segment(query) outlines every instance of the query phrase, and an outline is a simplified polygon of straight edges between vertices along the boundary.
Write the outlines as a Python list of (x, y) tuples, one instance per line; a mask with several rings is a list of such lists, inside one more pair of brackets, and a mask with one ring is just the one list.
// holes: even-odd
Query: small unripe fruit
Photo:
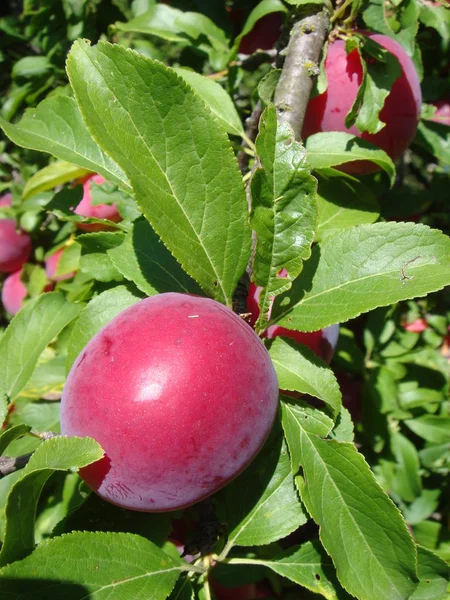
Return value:
[(7, 312), (13, 315), (17, 314), (22, 307), (23, 301), (27, 295), (27, 290), (21, 279), (21, 270), (20, 270), (8, 276), (3, 283), (1, 291), (1, 298), (3, 306)]
[[(415, 136), (421, 108), (421, 92), (419, 80), (413, 62), (401, 45), (389, 37), (379, 34), (368, 34), (370, 38), (388, 50), (398, 59), (402, 72), (400, 77), (395, 81), (379, 115), (380, 120), (385, 123), (385, 127), (377, 134), (361, 133), (355, 125), (350, 128), (345, 127), (345, 118), (353, 104), (362, 80), (363, 71), (358, 52), (354, 50), (347, 55), (344, 41), (338, 40), (329, 45), (325, 65), (328, 82), (327, 90), (309, 101), (305, 117), (302, 133), (304, 139), (315, 133), (336, 131), (349, 133), (367, 140), (385, 151), (395, 162), (408, 147)], [(342, 170), (360, 175), (379, 170), (380, 167), (369, 161), (357, 161), (343, 165)]]
[[(104, 204), (92, 205), (92, 198), (91, 183), (99, 185), (103, 184), (106, 180), (99, 174), (88, 176), (83, 182), (83, 198), (74, 211), (77, 215), (94, 218), (103, 219), (107, 219), (114, 222), (118, 222), (122, 219), (115, 204)], [(77, 223), (78, 228), (86, 232), (93, 232), (108, 229), (108, 226), (100, 224)]]
[(91, 436), (101, 444), (107, 454), (103, 459), (81, 470), (80, 475), (104, 499), (123, 507), (146, 511), (169, 511), (191, 505), (215, 492), (235, 477), (249, 464), (261, 447), (270, 431), (277, 411), (278, 385), (274, 369), (265, 347), (252, 329), (231, 310), (211, 299), (174, 293), (166, 293), (145, 299), (120, 313), (92, 339), (74, 363), (64, 389), (61, 408), (61, 430), (64, 435)]
[(0, 219), (0, 272), (9, 273), (20, 270), (23, 265), (27, 260), (30, 255), (32, 248), (31, 238), (25, 233), (21, 232), (17, 232), (15, 220), (9, 219)]

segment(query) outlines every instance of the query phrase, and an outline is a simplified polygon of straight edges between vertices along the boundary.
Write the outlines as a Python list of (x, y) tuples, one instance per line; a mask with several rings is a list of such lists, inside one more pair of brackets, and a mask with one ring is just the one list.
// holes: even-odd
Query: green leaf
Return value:
[(317, 197), (319, 213), (319, 222), (316, 237), (316, 242), (341, 229), (346, 229), (360, 224), (373, 223), (378, 219), (380, 211), (375, 193), (355, 177), (331, 168), (319, 170), (317, 174), (319, 183)]
[(418, 436), (430, 442), (437, 444), (445, 443), (450, 441), (450, 417), (434, 415), (426, 415), (413, 419), (404, 421), (405, 425)]
[(137, 535), (118, 533), (108, 533), (76, 532), (42, 542), (30, 556), (23, 560), (8, 566), (0, 571), (0, 579), (5, 600), (22, 597), (32, 600), (54, 597), (81, 600), (85, 598), (94, 598), (98, 600), (122, 600), (127, 597), (136, 600), (164, 600), (170, 593), (181, 571), (186, 570), (187, 566), (166, 554), (149, 541)]
[(28, 425), (20, 424), (15, 426), (14, 426), (7, 429), (0, 434), (0, 455), (2, 455), (7, 448), (11, 442), (18, 438), (23, 436), (29, 432), (31, 428)]
[(338, 414), (341, 406), (342, 398), (339, 386), (333, 372), (324, 361), (320, 358), (309, 348), (290, 339), (278, 336), (270, 343), (269, 354), (274, 365), (276, 371), (280, 389), (299, 392), (309, 394), (324, 401), (329, 407), (334, 417)]
[(101, 282), (120, 281), (122, 276), (113, 263), (107, 251), (116, 247), (120, 246), (124, 239), (123, 233), (119, 232), (105, 232), (96, 232), (78, 236), (76, 241), (82, 246), (80, 269), (83, 274), (96, 280)]
[(395, 475), (393, 483), (393, 489), (404, 501), (411, 502), (420, 495), (422, 487), (421, 478), (419, 474), (420, 463), (417, 451), (414, 445), (411, 441), (400, 433), (397, 432), (391, 435), (391, 448), (396, 460), (396, 466)]
[(446, 600), (448, 597), (447, 592), (447, 588), (450, 577), (450, 568), (448, 564), (431, 551), (418, 545), (417, 549), (418, 553), (418, 571), (420, 581), (414, 593), (410, 596), (410, 600)]
[(120, 31), (149, 34), (173, 42), (181, 42), (185, 44), (192, 45), (209, 55), (213, 68), (220, 69), (226, 65), (229, 50), (228, 43), (224, 31), (217, 26), (213, 21), (204, 14), (193, 12), (185, 12), (166, 5), (158, 4), (126, 23), (115, 23), (114, 28)]
[(439, 160), (445, 164), (450, 164), (450, 133), (449, 128), (447, 125), (436, 123), (429, 121), (421, 120), (419, 123), (414, 143), (424, 148)]
[(307, 154), (307, 159), (312, 169), (321, 169), (341, 165), (349, 162), (361, 160), (368, 160), (374, 162), (388, 174), (392, 185), (395, 179), (395, 167), (391, 159), (385, 152), (368, 141), (344, 132), (324, 132), (314, 134), (308, 137), (305, 143)]
[(0, 118), (0, 125), (8, 137), (16, 144), (23, 147), (49, 153), (61, 160), (71, 163), (89, 171), (100, 173), (107, 179), (116, 183), (126, 190), (131, 191), (125, 175), (115, 162), (101, 150), (91, 137), (84, 123), (75, 101), (72, 97), (58, 95), (44, 100), (34, 109), (28, 109), (19, 122), (12, 124)]
[[(271, 105), (262, 113), (259, 134), (256, 140), (256, 147), (261, 167), (254, 172), (251, 183), (252, 207), (250, 222), (256, 234), (256, 244), (253, 262), (253, 277), (257, 284), (263, 287), (259, 297), (260, 315), (256, 324), (257, 333), (262, 331), (266, 328), (273, 297), (290, 288), (292, 282), (301, 272), (304, 260), (309, 258), (318, 220), (318, 209), (315, 197), (316, 187), (316, 180), (312, 177), (307, 163), (303, 146), (295, 141), (291, 126), (278, 123), (275, 106)], [(287, 276), (282, 278), (276, 276), (284, 267), (287, 271)]]
[(282, 397), (281, 405), (282, 423), (286, 439), (288, 442), (291, 460), (292, 471), (294, 475), (297, 474), (301, 460), (301, 431), (304, 430), (310, 433), (325, 437), (329, 434), (333, 426), (333, 421), (318, 409), (314, 409), (305, 402), (301, 401), (294, 402), (286, 397)]
[(68, 59), (68, 73), (83, 115), (90, 130), (106, 152), (113, 157), (124, 170), (134, 189), (136, 201), (156, 232), (183, 267), (202, 287), (207, 294), (230, 306), (235, 287), (247, 264), (250, 253), (251, 235), (247, 220), (247, 206), (242, 180), (226, 134), (203, 103), (174, 71), (157, 62), (118, 46), (103, 43), (91, 48), (86, 42), (78, 41), (74, 45)]
[(0, 562), (2, 566), (10, 562), (21, 559), (33, 549), (35, 544), (34, 533), (34, 526), (37, 503), (43, 487), (45, 483), (54, 471), (65, 471), (73, 469), (78, 469), (98, 460), (103, 456), (103, 451), (97, 442), (89, 438), (73, 438), (55, 437), (44, 442), (37, 448), (27, 465), (23, 470), (21, 478), (17, 481), (11, 489), (7, 499), (5, 513), (7, 517), (4, 542), (0, 554)]
[(365, 600), (377, 600), (384, 598), (391, 600), (407, 600), (414, 589), (417, 580), (415, 547), (399, 511), (377, 483), (368, 465), (352, 444), (338, 442), (334, 440), (324, 440), (303, 430), (301, 434), (301, 464), (303, 476), (298, 478), (301, 496), (309, 512), (320, 528), (320, 538), (325, 549), (332, 558), (336, 568), (339, 581), (350, 594)]
[(354, 427), (351, 415), (349, 411), (346, 407), (342, 406), (339, 414), (336, 420), (336, 425), (330, 434), (330, 436), (338, 441), (343, 442), (354, 442)]
[(48, 77), (53, 72), (53, 65), (47, 56), (25, 56), (14, 63), (11, 73), (11, 77), (14, 79), (33, 79), (35, 78), (40, 79)]
[(272, 312), (272, 322), (276, 322), (285, 327), (302, 331), (315, 331), (335, 323), (340, 323), (380, 306), (386, 306), (399, 301), (422, 296), (442, 288), (450, 283), (450, 239), (439, 231), (420, 224), (391, 222), (357, 226), (329, 236), (319, 244), (314, 246), (311, 259), (307, 262), (301, 275), (286, 294), (276, 298)]
[(79, 167), (73, 164), (63, 161), (56, 161), (40, 170), (28, 180), (23, 190), (22, 199), (25, 200), (35, 194), (45, 191), (53, 189), (58, 186), (73, 180), (83, 177), (89, 173), (87, 169)]
[(419, 3), (414, 0), (404, 0), (393, 10), (389, 10), (383, 0), (365, 0), (361, 13), (364, 22), (370, 29), (388, 36), (400, 43), (411, 57), (414, 55), (415, 47), (415, 40), (418, 29)]
[(244, 133), (240, 117), (231, 98), (221, 85), (212, 79), (199, 74), (193, 71), (183, 68), (176, 68), (175, 70), (204, 102), (206, 105), (216, 117), (226, 132), (232, 134), (240, 136)]
[(67, 356), (66, 367), (68, 372), (75, 359), (94, 335), (119, 313), (139, 301), (140, 298), (133, 294), (125, 286), (117, 286), (100, 294), (91, 300), (81, 313), (74, 326), (71, 334)]
[(6, 399), (15, 397), (21, 390), (30, 378), (37, 363), (39, 357), (48, 344), (58, 335), (61, 330), (77, 316), (80, 311), (80, 307), (70, 303), (60, 293), (52, 292), (43, 295), (29, 302), (14, 318), (0, 340), (0, 355), (2, 359), (0, 363), (0, 422), (3, 422), (6, 412)]
[[(289, 549), (277, 556), (269, 560), (260, 559), (252, 560), (252, 564), (256, 563), (266, 566), (278, 574), (289, 579), (295, 583), (310, 590), (315, 593), (319, 594), (329, 600), (335, 600), (342, 597), (340, 593), (336, 594), (337, 590), (342, 591), (336, 579), (335, 573), (332, 561), (326, 554), (318, 541), (309, 541), (296, 548)], [(238, 564), (239, 559), (234, 559), (233, 562)], [(246, 564), (244, 559), (241, 564)]]
[(120, 271), (125, 278), (133, 282), (142, 291), (149, 296), (159, 293), (175, 291), (173, 292), (189, 293), (201, 295), (201, 290), (194, 280), (188, 276), (162, 243), (146, 220), (140, 219), (135, 222), (121, 245), (108, 251), (108, 254), (116, 268)]
[(443, 5), (420, 2), (419, 5), (419, 19), (426, 27), (430, 27), (436, 30), (442, 40), (442, 44), (445, 50), (447, 50), (450, 39), (450, 11)]
[(401, 76), (402, 72), (399, 61), (394, 55), (372, 39), (364, 36), (362, 47), (354, 43), (354, 37), (347, 41), (347, 53), (356, 47), (359, 54), (363, 72), (363, 77), (354, 102), (345, 120), (345, 124), (348, 129), (356, 123), (357, 128), (362, 132), (366, 131), (373, 134), (377, 133), (382, 130), (385, 125), (379, 118), (380, 113), (395, 81)]
[(224, 553), (234, 546), (244, 546), (268, 544), (286, 536), (307, 521), (305, 513), (295, 488), (287, 447), (277, 426), (263, 449), (243, 474), (226, 487), (223, 493), (228, 513), (225, 519), (228, 526), (228, 541)]
[(439, 498), (441, 494), (441, 490), (437, 489), (432, 490), (424, 489), (420, 495), (406, 508), (403, 511), (406, 522), (410, 525), (414, 525), (423, 521), (432, 516), (434, 512), (438, 509), (439, 503)]

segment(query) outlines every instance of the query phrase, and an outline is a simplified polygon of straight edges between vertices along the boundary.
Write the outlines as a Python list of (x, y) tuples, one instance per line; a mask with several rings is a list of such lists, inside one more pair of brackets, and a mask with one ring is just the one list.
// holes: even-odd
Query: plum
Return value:
[(450, 99), (446, 98), (448, 99), (440, 100), (434, 103), (436, 110), (433, 116), (430, 120), (443, 125), (450, 126)]
[[(122, 219), (115, 204), (104, 204), (92, 205), (91, 182), (100, 185), (106, 181), (101, 175), (95, 174), (89, 176), (82, 181), (83, 185), (83, 198), (74, 211), (76, 215), (101, 219), (107, 219), (114, 222), (118, 222)], [(98, 223), (77, 223), (78, 228), (86, 232), (102, 231), (110, 228), (106, 225)]]
[(22, 307), (23, 301), (27, 295), (27, 289), (21, 280), (21, 270), (20, 270), (8, 276), (3, 283), (1, 293), (1, 297), (2, 303), (6, 311), (14, 316)]
[[(344, 40), (337, 40), (329, 45), (325, 65), (328, 82), (327, 91), (309, 100), (305, 116), (302, 133), (304, 139), (315, 133), (337, 131), (350, 133), (374, 144), (385, 151), (395, 162), (409, 146), (415, 135), (420, 114), (422, 97), (419, 80), (413, 62), (401, 45), (389, 37), (379, 34), (367, 34), (370, 38), (396, 56), (401, 66), (402, 74), (394, 83), (379, 116), (381, 121), (385, 123), (384, 129), (375, 134), (361, 133), (354, 124), (350, 129), (345, 126), (345, 119), (355, 99), (362, 80), (363, 71), (358, 51), (354, 50), (347, 55)], [(362, 175), (379, 170), (378, 166), (370, 161), (356, 161), (340, 167), (344, 171)]]
[(175, 293), (165, 293), (142, 300), (119, 314), (92, 339), (77, 358), (69, 374), (63, 393), (61, 409), (61, 432), (70, 436), (91, 436), (105, 449), (105, 458), (79, 471), (86, 483), (103, 498), (122, 507), (151, 512), (168, 511), (192, 505), (215, 492), (235, 477), (250, 463), (268, 436), (277, 411), (278, 385), (275, 371), (265, 347), (252, 329), (231, 310), (211, 299)]
[(241, 39), (239, 47), (239, 52), (248, 55), (252, 54), (258, 50), (268, 50), (273, 48), (280, 34), (281, 27), (283, 22), (283, 12), (274, 12), (264, 16), (255, 23), (255, 25), (251, 31)]
[(29, 257), (32, 249), (32, 242), (30, 236), (23, 232), (16, 231), (16, 222), (11, 219), (0, 219), (0, 272), (11, 273), (20, 270)]

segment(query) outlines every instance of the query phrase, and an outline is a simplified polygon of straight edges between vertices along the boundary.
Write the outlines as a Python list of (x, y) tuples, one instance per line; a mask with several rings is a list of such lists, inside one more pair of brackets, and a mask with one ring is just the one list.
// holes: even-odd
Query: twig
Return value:
[(0, 457), (0, 479), (16, 471), (25, 467), (28, 463), (33, 454), (32, 452), (18, 457), (8, 457), (6, 456)]
[(292, 126), (296, 139), (300, 139), (303, 122), (313, 83), (313, 77), (319, 74), (319, 60), (329, 27), (329, 15), (328, 10), (324, 9), (319, 12), (305, 17), (294, 24), (289, 43), (286, 52), (286, 57), (275, 93), (275, 105), (278, 110), (280, 120)]

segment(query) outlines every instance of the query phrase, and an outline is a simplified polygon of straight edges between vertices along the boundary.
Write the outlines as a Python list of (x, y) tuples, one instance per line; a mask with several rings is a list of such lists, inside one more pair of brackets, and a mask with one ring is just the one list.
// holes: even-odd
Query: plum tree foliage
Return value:
[(445, 600), (449, 576), (450, 539), (448, 535), (449, 409), (450, 253), (448, 201), (450, 131), (448, 127), (450, 11), (445, 4), (414, 0), (395, 1), (211, 0), (132, 0), (67, 3), (43, 0), (38, 4), (7, 1), (1, 6), (0, 195), (0, 589), (2, 598), (119, 598), (189, 600), (267, 597), (289, 599), (308, 597), (408, 600)]

